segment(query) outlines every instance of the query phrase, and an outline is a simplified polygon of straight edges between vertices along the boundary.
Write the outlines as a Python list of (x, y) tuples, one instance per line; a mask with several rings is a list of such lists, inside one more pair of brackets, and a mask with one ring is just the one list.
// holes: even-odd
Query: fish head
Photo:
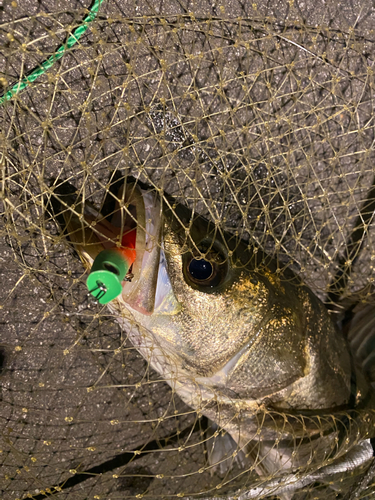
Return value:
[[(215, 224), (198, 215), (193, 215), (185, 206), (168, 205), (164, 210), (162, 247), (167, 264), (168, 277), (175, 301), (181, 308), (168, 318), (169, 328), (160, 328), (159, 335), (167, 340), (178, 352), (182, 365), (195, 376), (198, 382), (225, 391), (235, 398), (264, 396), (290, 384), (304, 375), (306, 368), (306, 341), (304, 317), (301, 310), (301, 297), (295, 292), (291, 296), (293, 275), (284, 282), (278, 277), (275, 264), (271, 259), (255, 247), (222, 230), (219, 224)], [(153, 329), (158, 318), (156, 313)]]
[[(254, 397), (272, 392), (287, 385), (303, 375), (306, 366), (304, 325), (299, 309), (299, 301), (288, 296), (288, 283), (282, 283), (272, 268), (272, 262), (236, 237), (223, 232), (220, 228), (171, 199), (140, 187), (137, 183), (128, 182), (120, 187), (115, 197), (115, 208), (104, 216), (88, 202), (75, 203), (74, 208), (69, 207), (69, 200), (60, 195), (60, 204), (66, 232), (89, 272), (97, 257), (103, 250), (120, 248), (126, 245), (126, 236), (135, 230), (135, 259), (121, 283), (121, 293), (109, 305), (116, 315), (133, 320), (152, 336), (154, 342), (173, 359), (180, 372), (195, 379), (201, 384), (225, 388), (236, 394), (248, 393)], [(273, 369), (267, 367), (271, 362)]]

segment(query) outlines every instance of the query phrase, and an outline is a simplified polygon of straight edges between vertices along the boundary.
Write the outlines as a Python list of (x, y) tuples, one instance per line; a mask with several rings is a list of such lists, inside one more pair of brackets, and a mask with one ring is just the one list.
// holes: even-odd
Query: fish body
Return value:
[[(372, 450), (368, 441), (375, 419), (370, 411), (367, 424), (357, 421), (343, 439), (342, 429), (350, 411), (356, 408), (373, 408), (374, 399), (371, 387), (353, 361), (346, 340), (334, 324), (324, 305), (289, 269), (280, 270), (277, 263), (254, 246), (220, 230), (217, 226), (173, 201), (129, 181), (121, 186), (116, 196), (116, 205), (109, 216), (104, 217), (92, 206), (75, 204), (75, 212), (62, 210), (65, 229), (88, 271), (101, 250), (119, 245), (125, 233), (136, 229), (135, 249), (137, 254), (128, 279), (123, 281), (121, 294), (107, 305), (136, 348), (187, 404), (205, 415), (228, 433), (261, 479), (280, 473), (284, 480), (276, 489), (282, 498), (291, 498), (300, 485), (292, 474), (298, 471), (309, 472), (312, 483), (323, 464), (344, 463), (351, 452), (362, 465), (371, 460)], [(324, 476), (332, 477), (332, 467)], [(328, 419), (323, 415), (336, 415)]]

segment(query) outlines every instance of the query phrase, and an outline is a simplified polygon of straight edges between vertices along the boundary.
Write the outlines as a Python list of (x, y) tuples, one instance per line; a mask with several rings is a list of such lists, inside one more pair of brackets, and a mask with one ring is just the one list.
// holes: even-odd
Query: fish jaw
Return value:
[(131, 183), (122, 186), (118, 191), (116, 207), (110, 217), (103, 217), (97, 209), (87, 202), (73, 209), (63, 210), (64, 224), (64, 229), (75, 248), (87, 270), (90, 271), (96, 258), (102, 250), (113, 249), (121, 250), (121, 243), (128, 232), (136, 230), (135, 247), (135, 259), (126, 277), (122, 282), (122, 291), (120, 296), (115, 300), (128, 309), (140, 313), (141, 317), (152, 315), (155, 307), (155, 299), (158, 311), (172, 312), (173, 307), (179, 308), (179, 304), (174, 299), (165, 267), (165, 258), (160, 251), (162, 243), (161, 229), (163, 220), (160, 201), (156, 194), (142, 189), (137, 185)]

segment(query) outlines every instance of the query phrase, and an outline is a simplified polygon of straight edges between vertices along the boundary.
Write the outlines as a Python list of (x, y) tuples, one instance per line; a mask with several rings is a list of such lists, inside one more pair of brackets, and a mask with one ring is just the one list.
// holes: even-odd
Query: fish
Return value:
[[(211, 421), (215, 440), (209, 451), (209, 466), (223, 474), (235, 460), (258, 478), (251, 487), (233, 492), (234, 498), (254, 498), (275, 495), (284, 500), (295, 498), (299, 489), (318, 482), (338, 492), (351, 471), (367, 469), (374, 453), (369, 439), (375, 436), (374, 388), (350, 349), (349, 342), (334, 322), (326, 307), (291, 269), (282, 266), (252, 242), (242, 240), (166, 195), (130, 177), (114, 184), (109, 194), (110, 202), (103, 202), (101, 209), (80, 198), (74, 187), (65, 182), (54, 181), (51, 187), (54, 216), (96, 285), (90, 292), (108, 308), (137, 350), (183, 400), (188, 405)], [(112, 277), (117, 274), (117, 296), (105, 301), (107, 289), (96, 275), (99, 256), (108, 251), (131, 254), (121, 276), (113, 262), (101, 262)], [(373, 331), (364, 335), (372, 339)]]

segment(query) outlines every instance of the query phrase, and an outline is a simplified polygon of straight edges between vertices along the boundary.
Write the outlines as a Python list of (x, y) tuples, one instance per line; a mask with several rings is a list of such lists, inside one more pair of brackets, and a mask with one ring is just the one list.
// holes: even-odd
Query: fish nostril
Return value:
[(104, 264), (103, 262), (103, 267), (108, 271), (118, 276), (120, 273), (118, 268), (112, 264), (107, 262), (105, 262)]

